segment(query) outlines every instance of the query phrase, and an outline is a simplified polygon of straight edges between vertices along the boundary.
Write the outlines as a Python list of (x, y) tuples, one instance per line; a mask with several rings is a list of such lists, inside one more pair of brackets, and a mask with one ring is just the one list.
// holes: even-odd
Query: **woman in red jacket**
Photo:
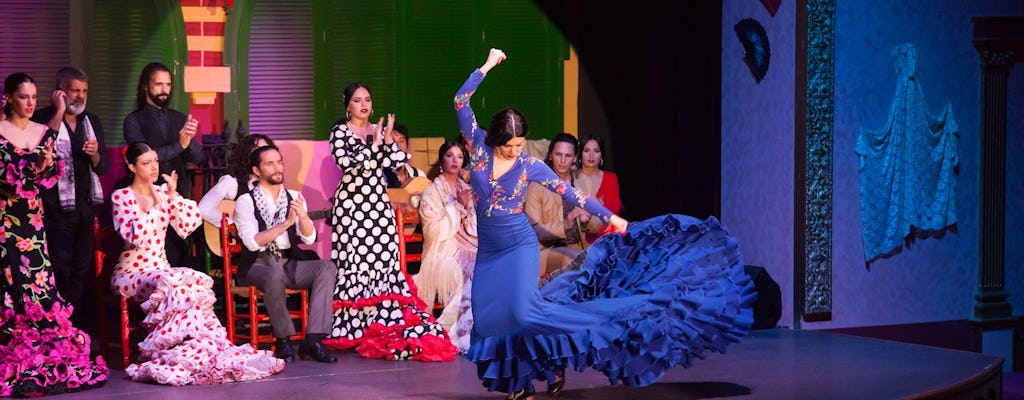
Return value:
[[(601, 169), (603, 165), (603, 141), (600, 137), (590, 134), (583, 136), (580, 142), (580, 168), (577, 173), (576, 186), (577, 188), (598, 200), (613, 213), (619, 214), (622, 208), (617, 174)], [(587, 234), (587, 243), (594, 242), (601, 234)]]

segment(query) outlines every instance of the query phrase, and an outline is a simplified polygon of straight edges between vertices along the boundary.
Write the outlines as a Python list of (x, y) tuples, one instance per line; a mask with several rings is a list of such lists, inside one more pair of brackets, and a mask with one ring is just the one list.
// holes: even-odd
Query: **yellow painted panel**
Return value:
[(182, 9), (184, 22), (226, 22), (226, 16), (223, 7), (188, 6), (183, 6)]
[(184, 90), (189, 93), (204, 92), (231, 92), (231, 68), (227, 66), (186, 66), (184, 69)]
[(188, 51), (213, 51), (224, 52), (224, 40), (222, 36), (191, 36), (187, 36), (187, 45)]

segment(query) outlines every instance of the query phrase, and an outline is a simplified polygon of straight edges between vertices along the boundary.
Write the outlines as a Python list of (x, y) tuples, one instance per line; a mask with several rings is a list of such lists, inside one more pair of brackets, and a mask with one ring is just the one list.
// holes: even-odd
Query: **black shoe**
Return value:
[(553, 397), (557, 396), (563, 390), (566, 380), (564, 373), (561, 375), (556, 375), (556, 380), (548, 385), (547, 391), (550, 396)]
[(292, 345), (289, 339), (286, 338), (282, 339), (277, 339), (275, 343), (275, 349), (273, 354), (276, 358), (283, 359), (287, 363), (292, 363), (296, 360)]
[(311, 344), (305, 341), (301, 345), (299, 351), (300, 357), (305, 360), (311, 359), (323, 363), (337, 363), (337, 358), (324, 348), (323, 343), (318, 341)]

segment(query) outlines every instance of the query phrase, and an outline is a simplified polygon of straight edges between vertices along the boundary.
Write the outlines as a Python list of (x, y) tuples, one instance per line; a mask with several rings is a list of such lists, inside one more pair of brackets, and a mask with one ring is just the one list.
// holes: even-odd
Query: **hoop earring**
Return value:
[(351, 117), (351, 116), (350, 112), (346, 111), (346, 120), (350, 119)]
[(599, 161), (599, 167), (602, 167), (603, 165), (603, 159), (602, 157)]

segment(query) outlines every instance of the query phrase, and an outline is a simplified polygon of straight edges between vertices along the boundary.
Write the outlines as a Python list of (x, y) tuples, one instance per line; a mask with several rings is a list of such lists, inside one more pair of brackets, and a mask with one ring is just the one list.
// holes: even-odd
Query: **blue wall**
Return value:
[[(980, 171), (979, 106), (979, 58), (971, 43), (972, 27), (970, 16), (1013, 15), (1024, 16), (1024, 2), (1012, 0), (968, 1), (945, 1), (939, 9), (929, 0), (837, 2), (835, 56), (835, 108), (833, 176), (833, 320), (826, 322), (801, 324), (809, 329), (896, 324), (971, 318), (977, 282)], [(793, 324), (792, 295), (793, 244), (793, 122), (795, 1), (788, 2), (771, 18), (758, 1), (729, 2), (723, 10), (722, 220), (740, 240), (748, 264), (765, 265), (783, 288), (785, 308), (782, 324)], [(870, 270), (865, 269), (859, 205), (858, 159), (853, 151), (859, 128), (883, 128), (895, 89), (896, 75), (889, 55), (891, 47), (908, 42), (916, 45), (918, 53), (918, 78), (934, 114), (950, 102), (960, 130), (960, 171), (957, 189), (958, 231), (939, 239), (922, 239), (893, 257), (873, 262)], [(1024, 249), (1019, 244), (1024, 237), (1024, 180), (1021, 176), (1024, 142), (1024, 64), (1011, 71), (1008, 127), (1006, 285), (1015, 313), (1024, 315)], [(731, 28), (735, 22), (751, 16), (765, 26), (772, 44), (772, 64), (766, 78), (756, 85), (741, 58), (743, 52)]]

